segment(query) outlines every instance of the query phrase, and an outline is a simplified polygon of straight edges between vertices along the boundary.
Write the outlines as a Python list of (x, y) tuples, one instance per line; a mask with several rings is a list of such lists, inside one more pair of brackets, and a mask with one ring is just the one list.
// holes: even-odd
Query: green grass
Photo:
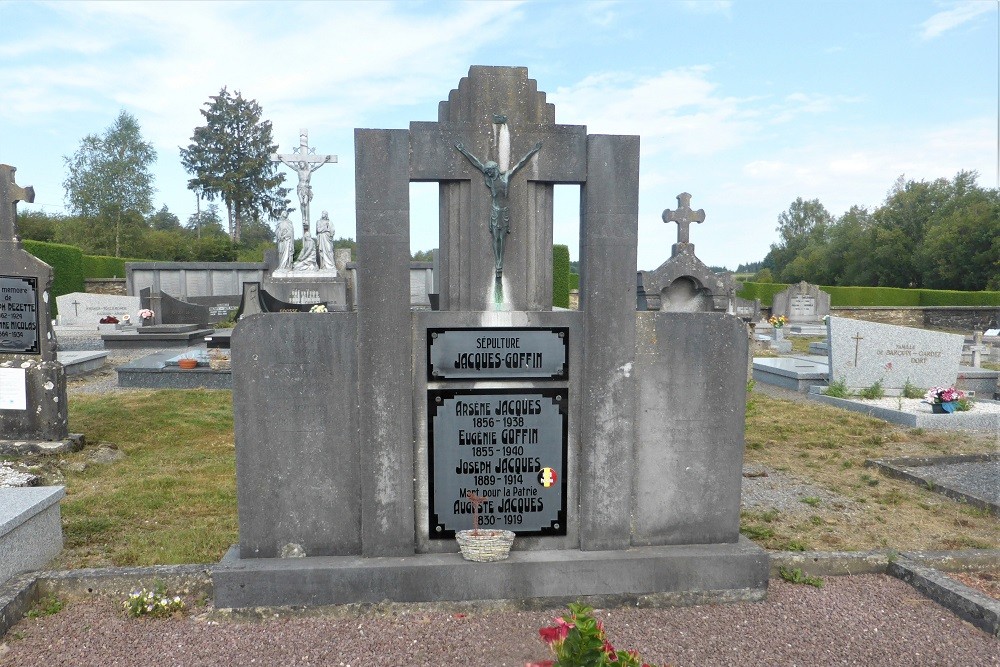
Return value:
[[(90, 465), (81, 473), (66, 472), (67, 497), (61, 505), (64, 526), (65, 548), (59, 563), (66, 567), (117, 566), (214, 562), (237, 540), (234, 449), (231, 393), (227, 391), (168, 390), (117, 394), (113, 396), (76, 396), (70, 403), (70, 430), (85, 434), (89, 443), (115, 442), (126, 456), (111, 465)], [(85, 460), (86, 451), (67, 458)]]

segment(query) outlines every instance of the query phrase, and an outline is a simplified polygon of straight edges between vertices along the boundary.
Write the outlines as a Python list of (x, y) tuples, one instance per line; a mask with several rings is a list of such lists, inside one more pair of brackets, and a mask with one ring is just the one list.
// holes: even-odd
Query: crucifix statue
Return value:
[(676, 210), (667, 209), (663, 211), (662, 218), (665, 223), (674, 222), (678, 223), (678, 241), (673, 247), (672, 255), (676, 255), (680, 252), (693, 252), (693, 247), (689, 239), (689, 227), (691, 222), (702, 223), (706, 217), (704, 209), (693, 211), (690, 207), (691, 194), (685, 192), (677, 195), (678, 206)]
[[(488, 160), (485, 164), (468, 151), (461, 142), (456, 144), (456, 149), (460, 152), (484, 175), (485, 185), (491, 192), (490, 231), (495, 262), (495, 275), (497, 283), (501, 281), (503, 269), (503, 261), (506, 237), (510, 232), (510, 218), (508, 200), (510, 179), (542, 148), (542, 142), (536, 143), (516, 165), (506, 171), (502, 171), (496, 161)], [(502, 115), (495, 118), (502, 124), (507, 120)]]
[(313, 197), (312, 190), (310, 183), (311, 174), (324, 164), (337, 162), (337, 155), (316, 155), (316, 149), (308, 147), (308, 129), (300, 129), (300, 145), (292, 150), (292, 154), (272, 154), (270, 159), (274, 162), (280, 162), (293, 169), (298, 175), (298, 182), (296, 190), (299, 199), (302, 216), (304, 236), (308, 236), (310, 227), (309, 204)]
[(35, 195), (33, 187), (20, 188), (14, 181), (14, 175), (16, 168), (9, 165), (0, 164), (0, 242), (7, 242), (20, 243), (17, 233), (16, 220), (16, 202), (21, 201), (32, 203)]

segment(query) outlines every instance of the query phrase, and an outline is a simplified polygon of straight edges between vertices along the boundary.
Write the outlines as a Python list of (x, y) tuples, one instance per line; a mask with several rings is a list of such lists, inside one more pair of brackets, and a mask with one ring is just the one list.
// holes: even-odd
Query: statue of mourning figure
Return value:
[(292, 223), (287, 217), (280, 220), (276, 229), (276, 238), (278, 254), (277, 270), (293, 272), (335, 271), (333, 236), (334, 230), (327, 211), (323, 211), (322, 216), (315, 224), (315, 238), (307, 229), (303, 234), (302, 245), (297, 258), (293, 259), (294, 253), (294, 233)]

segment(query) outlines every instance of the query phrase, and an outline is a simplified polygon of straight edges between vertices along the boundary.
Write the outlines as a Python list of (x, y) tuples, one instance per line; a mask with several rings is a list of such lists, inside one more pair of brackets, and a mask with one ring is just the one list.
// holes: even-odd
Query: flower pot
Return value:
[(932, 403), (932, 412), (935, 414), (949, 414), (954, 412), (957, 406), (957, 401), (950, 401), (952, 402)]
[(178, 366), (182, 369), (193, 369), (197, 367), (198, 363), (196, 359), (190, 358), (186, 358), (178, 360)]
[(492, 562), (507, 559), (515, 535), (512, 531), (504, 530), (482, 529), (476, 534), (471, 530), (456, 531), (456, 540), (460, 548), (463, 557), (467, 560), (479, 562)]

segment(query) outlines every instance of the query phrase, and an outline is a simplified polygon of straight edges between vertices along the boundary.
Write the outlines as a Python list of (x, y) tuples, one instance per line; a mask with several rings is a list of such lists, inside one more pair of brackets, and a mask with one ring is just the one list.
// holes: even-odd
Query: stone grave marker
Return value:
[(818, 286), (802, 281), (775, 295), (772, 302), (772, 314), (776, 316), (784, 315), (791, 324), (812, 324), (821, 322), (825, 316), (830, 314), (830, 294), (821, 290)]
[[(639, 140), (636, 136), (588, 135), (584, 126), (556, 125), (555, 110), (523, 68), (473, 67), (438, 107), (438, 122), (412, 122), (407, 130), (355, 130), (358, 306), (349, 313), (270, 312), (259, 284), (244, 289), (244, 313), (255, 307), (259, 314), (241, 319), (232, 334), (239, 540), (214, 573), (216, 604), (227, 607), (357, 602), (504, 599), (561, 599), (592, 595), (761, 599), (768, 577), (767, 554), (738, 534), (746, 379), (730, 369), (747, 364), (747, 333), (740, 319), (725, 313), (635, 312), (638, 206)], [(409, 282), (409, 182), (438, 181), (441, 189), (439, 311), (412, 309)], [(552, 189), (557, 182), (581, 185), (581, 310), (553, 310), (551, 303)], [(478, 517), (480, 528), (508, 528), (517, 534), (513, 552), (503, 564), (462, 562), (452, 533), (472, 526), (467, 492), (487, 498)]]
[(141, 301), (139, 296), (123, 296), (75, 292), (55, 297), (58, 308), (58, 325), (63, 326), (75, 326), (90, 327), (96, 330), (101, 319), (107, 316), (114, 316), (121, 322), (126, 314), (133, 320), (137, 320)]
[(827, 321), (829, 344), (830, 382), (844, 380), (852, 391), (867, 388), (880, 380), (887, 395), (899, 395), (907, 381), (923, 390), (933, 386), (954, 386), (958, 376), (964, 339), (962, 335), (945, 333), (831, 316)]
[(34, 200), (34, 189), (20, 187), (14, 182), (15, 167), (0, 164), (0, 454), (51, 453), (68, 451), (82, 446), (82, 436), (68, 434), (65, 369), (56, 356), (56, 340), (49, 317), (52, 268), (22, 248), (16, 225), (16, 202)]

